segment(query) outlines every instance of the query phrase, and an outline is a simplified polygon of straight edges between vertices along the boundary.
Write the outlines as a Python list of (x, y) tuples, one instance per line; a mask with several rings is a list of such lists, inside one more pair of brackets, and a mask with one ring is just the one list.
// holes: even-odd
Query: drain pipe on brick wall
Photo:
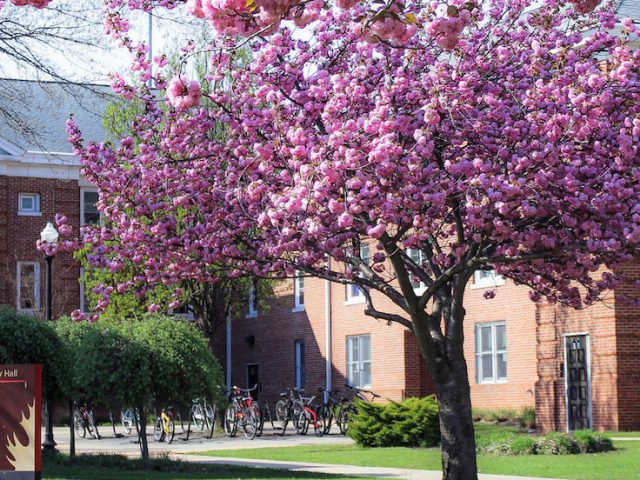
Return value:
[(232, 340), (231, 323), (232, 315), (230, 310), (227, 316), (226, 323), (226, 382), (228, 390), (230, 391), (232, 386), (232, 349), (231, 338)]
[[(324, 402), (327, 403), (329, 399), (329, 395), (328, 391), (332, 390), (332, 353), (331, 322), (331, 283), (329, 280), (325, 280), (325, 363), (325, 381), (326, 385), (324, 389), (328, 390), (324, 393)], [(326, 265), (327, 271), (330, 271), (330, 257), (327, 255)]]

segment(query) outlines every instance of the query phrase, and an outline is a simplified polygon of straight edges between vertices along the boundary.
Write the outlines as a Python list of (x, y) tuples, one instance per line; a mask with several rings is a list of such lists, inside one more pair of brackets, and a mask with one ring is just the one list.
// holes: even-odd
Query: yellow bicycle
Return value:
[(171, 406), (166, 409), (162, 409), (159, 416), (157, 416), (154, 425), (153, 435), (155, 440), (159, 442), (164, 441), (170, 444), (173, 440), (175, 435), (175, 426), (174, 419), (175, 415)]

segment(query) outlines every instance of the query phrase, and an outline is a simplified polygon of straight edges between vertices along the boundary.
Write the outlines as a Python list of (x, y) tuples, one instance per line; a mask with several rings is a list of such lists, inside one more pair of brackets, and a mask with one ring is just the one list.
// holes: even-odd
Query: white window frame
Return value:
[(495, 270), (478, 270), (474, 271), (473, 282), (472, 288), (476, 289), (485, 288), (492, 288), (505, 285), (505, 279), (502, 275), (496, 274)]
[[(476, 383), (481, 384), (502, 384), (507, 383), (508, 375), (508, 354), (506, 321), (495, 321), (497, 322), (479, 323), (475, 325), (476, 366)], [(483, 352), (481, 343), (482, 339), (481, 330), (484, 328), (491, 328), (491, 338), (492, 344), (491, 353)], [(482, 356), (491, 355), (492, 361), (492, 378), (488, 379), (484, 378), (482, 368)], [(497, 340), (496, 327), (503, 326), (505, 333), (505, 349), (497, 349)], [(498, 377), (498, 370), (497, 365), (498, 355), (502, 355), (507, 367), (507, 374), (504, 378)]]
[[(17, 261), (17, 272), (16, 276), (17, 280), (16, 287), (16, 310), (23, 312), (34, 314), (40, 311), (41, 305), (40, 300), (40, 263), (31, 261)], [(20, 304), (21, 296), (21, 266), (32, 265), (34, 266), (34, 306), (30, 309), (23, 309)]]
[(249, 285), (248, 294), (248, 312), (245, 318), (255, 318), (258, 316), (258, 312), (256, 302), (256, 284), (253, 280)]
[[(346, 284), (346, 298), (345, 305), (354, 304), (360, 304), (365, 302), (365, 297), (358, 285), (354, 283)], [(360, 256), (367, 264), (370, 263), (370, 254), (369, 245), (360, 245)]]
[[(372, 371), (371, 334), (361, 334), (361, 335), (346, 336), (346, 367), (347, 377), (346, 381), (348, 385), (358, 388), (371, 388), (373, 373)], [(353, 383), (353, 374), (355, 371), (362, 372), (364, 364), (369, 364), (370, 379), (368, 383), (364, 384), (363, 385), (361, 376), (359, 376), (360, 380), (359, 386)], [(362, 348), (363, 338), (368, 338), (369, 349), (368, 354), (368, 359), (363, 359), (362, 354), (363, 349)], [(358, 342), (358, 352), (359, 358), (356, 360), (353, 359), (352, 345), (354, 342)]]
[(300, 312), (305, 310), (304, 299), (304, 277), (302, 271), (295, 271), (293, 280), (294, 296), (294, 307), (291, 312)]
[[(95, 188), (82, 187), (80, 190), (80, 221), (81, 225), (86, 225), (88, 224), (84, 221), (85, 217), (85, 204), (84, 197), (86, 193), (98, 193), (98, 190)], [(99, 215), (100, 219), (99, 220), (98, 225), (103, 225), (103, 215), (101, 211), (99, 211)]]
[[(19, 216), (42, 216), (40, 197), (40, 193), (19, 193), (18, 196), (18, 212), (17, 212)], [(33, 202), (34, 208), (29, 210), (22, 210), (22, 200), (25, 198), (32, 198)]]
[[(406, 251), (407, 256), (409, 256), (416, 264), (421, 265), (424, 260), (425, 256), (424, 255), (424, 251), (417, 249), (412, 248), (408, 248)], [(423, 293), (426, 288), (426, 286), (423, 281), (419, 280), (419, 285), (417, 286), (413, 285), (413, 281), (411, 282), (415, 293), (419, 294)], [(407, 268), (410, 278), (414, 274), (408, 269)], [(414, 258), (416, 253), (418, 254), (416, 259)]]
[(305, 388), (305, 344), (304, 340), (294, 340), (294, 358), (295, 388), (301, 390)]

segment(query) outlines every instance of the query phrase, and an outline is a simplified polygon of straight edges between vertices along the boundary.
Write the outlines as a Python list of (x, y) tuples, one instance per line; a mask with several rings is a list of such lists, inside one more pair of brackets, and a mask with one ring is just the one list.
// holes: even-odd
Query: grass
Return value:
[(294, 472), (287, 470), (268, 468), (258, 468), (222, 465), (208, 465), (177, 461), (164, 458), (152, 459), (146, 470), (140, 459), (131, 459), (117, 455), (80, 455), (73, 459), (65, 455), (57, 455), (53, 457), (43, 457), (43, 479), (106, 480), (154, 480), (193, 479), (208, 480), (233, 478), (237, 479), (256, 480), (277, 479), (281, 480), (292, 479), (305, 479), (350, 480), (357, 477), (341, 476), (308, 472)]
[[(640, 442), (614, 442), (617, 451), (607, 453), (553, 456), (501, 456), (479, 455), (478, 460), (480, 473), (558, 478), (581, 480), (626, 480), (637, 477), (640, 467)], [(389, 467), (432, 470), (440, 470), (440, 449), (382, 448), (364, 448), (353, 445), (322, 445), (297, 447), (210, 451), (204, 454), (214, 456), (313, 462), (352, 465)]]
[(640, 431), (608, 431), (603, 433), (613, 438), (619, 437), (626, 438), (640, 438)]

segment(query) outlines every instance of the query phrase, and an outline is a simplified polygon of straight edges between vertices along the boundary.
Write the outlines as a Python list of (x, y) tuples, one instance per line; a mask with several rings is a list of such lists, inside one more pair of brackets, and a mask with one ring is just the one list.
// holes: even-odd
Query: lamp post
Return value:
[[(55, 448), (56, 444), (54, 440), (53, 431), (53, 404), (50, 398), (48, 398), (45, 407), (45, 437), (42, 446), (44, 452), (56, 452)], [(46, 308), (45, 312), (47, 321), (51, 321), (53, 318), (52, 304), (53, 294), (52, 282), (53, 284), (52, 273), (52, 267), (53, 255), (45, 254), (45, 260), (47, 265), (46, 282)], [(51, 222), (48, 222), (46, 226), (41, 233), (41, 241), (51, 245), (56, 244), (60, 235)]]

